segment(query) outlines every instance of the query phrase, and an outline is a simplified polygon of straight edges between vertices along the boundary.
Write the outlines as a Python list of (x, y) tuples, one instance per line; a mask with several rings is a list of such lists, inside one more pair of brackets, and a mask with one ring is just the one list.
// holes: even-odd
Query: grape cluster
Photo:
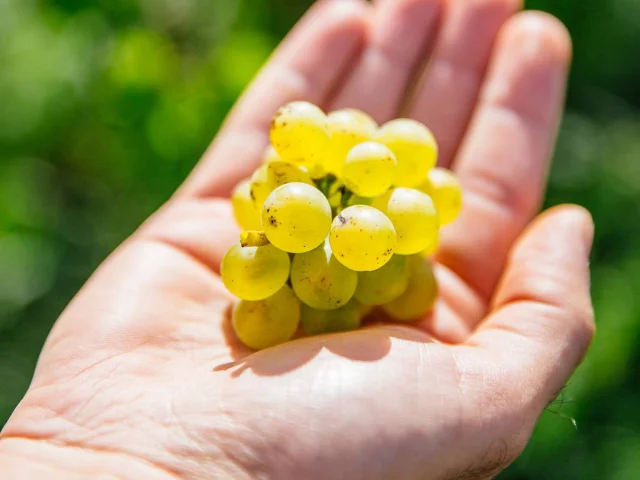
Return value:
[(230, 248), (223, 260), (221, 270), (223, 281), (228, 290), (241, 299), (234, 309), (232, 322), (236, 335), (243, 344), (258, 351), (293, 338), (300, 324), (307, 335), (357, 329), (366, 315), (378, 307), (396, 321), (413, 321), (427, 314), (433, 305), (437, 294), (437, 283), (427, 257), (437, 250), (440, 227), (454, 221), (462, 208), (462, 190), (455, 176), (447, 170), (436, 167), (438, 148), (432, 133), (418, 121), (397, 118), (379, 127), (371, 117), (359, 110), (345, 109), (327, 114), (309, 102), (293, 102), (281, 108), (273, 118), (270, 133), (271, 144), (265, 153), (263, 163), (249, 179), (241, 181), (233, 191), (232, 202), (235, 218), (244, 230), (239, 243)]

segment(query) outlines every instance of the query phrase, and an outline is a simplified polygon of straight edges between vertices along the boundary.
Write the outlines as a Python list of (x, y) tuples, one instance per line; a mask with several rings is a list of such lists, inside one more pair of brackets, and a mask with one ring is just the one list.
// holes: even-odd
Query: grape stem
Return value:
[(241, 247), (259, 247), (267, 245), (270, 243), (265, 233), (261, 231), (243, 231), (240, 236)]

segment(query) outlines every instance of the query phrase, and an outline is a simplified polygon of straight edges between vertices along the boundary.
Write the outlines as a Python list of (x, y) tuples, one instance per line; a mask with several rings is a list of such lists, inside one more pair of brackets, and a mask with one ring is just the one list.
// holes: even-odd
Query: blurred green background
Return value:
[[(93, 270), (117, 244), (169, 196), (187, 174), (213, 136), (231, 105), (268, 55), (309, 4), (311, 0), (0, 0), (0, 425), (6, 420), (28, 385), (41, 346), (56, 317)], [(552, 173), (547, 203), (575, 202), (587, 206), (596, 218), (597, 236), (593, 260), (593, 292), (599, 329), (591, 353), (562, 396), (566, 403), (553, 405), (543, 417), (525, 454), (500, 479), (640, 479), (640, 348), (635, 348), (640, 338), (640, 195), (640, 0), (530, 0), (527, 7), (549, 11), (562, 18), (573, 34), (576, 52), (566, 115)], [(577, 418), (577, 431), (563, 415)]]

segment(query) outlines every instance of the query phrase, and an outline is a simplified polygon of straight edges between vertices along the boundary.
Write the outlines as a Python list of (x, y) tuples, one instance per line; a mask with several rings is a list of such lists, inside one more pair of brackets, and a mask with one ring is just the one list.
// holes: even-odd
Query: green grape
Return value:
[(396, 233), (390, 220), (380, 211), (372, 207), (361, 205), (356, 205), (343, 210), (334, 220), (331, 227), (330, 242), (333, 253), (342, 264), (355, 271), (372, 271), (380, 268), (390, 260), (393, 254), (396, 242)]
[(421, 252), (437, 240), (439, 233), (439, 219), (433, 202), (429, 196), (418, 190), (406, 188), (396, 188), (375, 199), (372, 205), (388, 216), (393, 224), (397, 235), (397, 241), (395, 253), (402, 255), (408, 255)]
[(463, 198), (462, 186), (453, 173), (446, 169), (440, 168), (434, 168), (428, 172), (427, 180), (419, 188), (432, 198), (439, 215), (440, 223), (444, 225), (451, 223), (456, 219), (462, 210)]
[(393, 319), (400, 321), (410, 321), (417, 320), (423, 317), (433, 308), (438, 292), (438, 286), (430, 262), (419, 255), (415, 255), (408, 258), (410, 266), (410, 274), (409, 285), (406, 291), (396, 299), (382, 307)]
[(380, 128), (375, 140), (384, 144), (394, 152), (397, 161), (398, 169), (394, 185), (406, 187), (414, 187), (420, 184), (426, 176), (428, 171), (437, 164), (438, 149), (436, 141), (429, 129), (417, 121), (408, 119), (397, 119), (387, 123)]
[(234, 216), (239, 226), (244, 229), (249, 230), (254, 230), (261, 229), (260, 213), (255, 204), (251, 196), (251, 188), (249, 179), (245, 179), (238, 184), (233, 191), (231, 196), (231, 200)]
[(320, 108), (308, 102), (297, 101), (288, 104), (280, 108), (274, 117), (271, 124), (270, 135), (272, 145), (283, 161), (312, 169), (326, 157), (330, 142), (330, 133), (326, 116)]
[(237, 304), (233, 312), (232, 323), (235, 332), (239, 340), (246, 346), (255, 350), (260, 350), (283, 343), (291, 339), (297, 331), (300, 321), (300, 302), (288, 286), (285, 285), (273, 295), (260, 301), (242, 301)]
[(282, 161), (280, 157), (271, 144), (269, 144), (265, 150), (264, 154), (263, 155), (263, 164), (268, 164), (273, 162)]
[(303, 304), (301, 311), (301, 321), (304, 331), (309, 335), (314, 335), (341, 332), (359, 329), (361, 316), (357, 303), (352, 301), (348, 303), (340, 308), (333, 310), (320, 310), (312, 308), (307, 305)]
[(362, 305), (382, 305), (390, 302), (394, 300), (404, 293), (408, 287), (410, 274), (409, 263), (406, 256), (394, 255), (389, 262), (377, 270), (370, 272), (360, 272), (358, 275), (358, 285), (355, 293), (355, 297)]
[(389, 148), (382, 144), (374, 142), (366, 142), (358, 145), (349, 151), (343, 167), (343, 179), (346, 186), (357, 195), (365, 197), (373, 197), (383, 194), (394, 183), (397, 167), (395, 155)]
[(358, 280), (357, 273), (345, 267), (333, 256), (329, 242), (325, 242), (310, 252), (295, 254), (291, 268), (291, 284), (296, 294), (302, 302), (315, 309), (326, 310), (336, 309), (346, 304), (354, 294)]
[(344, 109), (331, 112), (328, 116), (328, 123), (331, 134), (331, 140), (329, 150), (325, 158), (324, 164), (327, 171), (341, 177), (343, 164), (349, 151), (354, 147), (359, 144), (373, 139), (378, 127), (377, 123), (367, 114), (357, 109)]
[(221, 275), (223, 282), (229, 291), (243, 300), (261, 300), (272, 295), (280, 289), (288, 279), (290, 266), (290, 260), (288, 254), (269, 244), (258, 247), (242, 247), (239, 243), (230, 248), (223, 259), (221, 266)]
[(304, 183), (293, 182), (283, 185), (275, 189), (267, 198), (262, 209), (262, 224), (267, 237), (271, 243), (282, 250), (292, 253), (301, 253), (313, 250), (323, 242), (329, 232), (331, 225), (332, 212), (328, 200), (318, 189)]
[(273, 161), (268, 164), (263, 165), (256, 170), (253, 175), (251, 181), (251, 195), (257, 207), (261, 209), (266, 199), (273, 190), (282, 185), (294, 182), (305, 183), (309, 185), (314, 185), (308, 173), (302, 168), (280, 161)]

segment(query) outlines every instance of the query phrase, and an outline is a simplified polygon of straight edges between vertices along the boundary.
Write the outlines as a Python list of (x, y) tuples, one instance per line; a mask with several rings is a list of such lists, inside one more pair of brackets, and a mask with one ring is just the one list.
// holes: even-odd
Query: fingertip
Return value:
[(556, 17), (545, 12), (537, 11), (524, 11), (515, 15), (505, 25), (500, 39), (524, 47), (534, 55), (543, 55), (550, 59), (564, 63), (568, 63), (571, 59), (572, 53), (572, 42), (570, 34), (566, 26)]
[(581, 236), (584, 245), (587, 252), (591, 249), (595, 231), (595, 226), (592, 215), (588, 210), (581, 206), (573, 204), (563, 204), (549, 209), (542, 214), (537, 221), (542, 222), (553, 221), (554, 225), (557, 224), (571, 229)]

